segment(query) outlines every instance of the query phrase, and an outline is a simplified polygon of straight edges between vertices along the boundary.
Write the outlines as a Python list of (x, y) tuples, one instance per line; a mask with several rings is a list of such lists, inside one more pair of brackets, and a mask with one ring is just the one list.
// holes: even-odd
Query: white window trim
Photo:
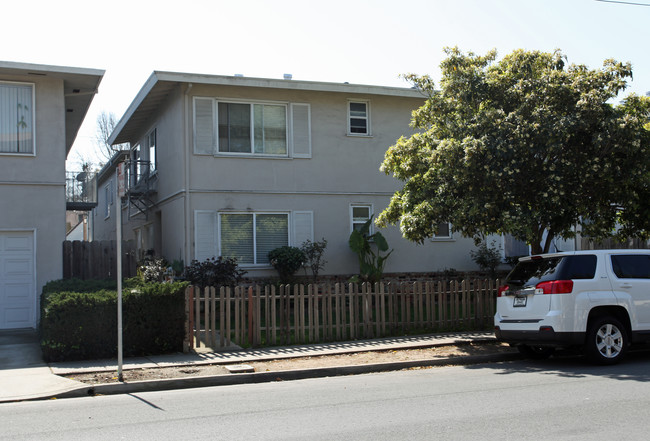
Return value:
[[(288, 211), (217, 211), (217, 254), (222, 257), (221, 242), (221, 215), (225, 214), (240, 215), (253, 215), (253, 217), (260, 215), (287, 215), (287, 241), (289, 246), (293, 246), (292, 217), (292, 213)], [(242, 263), (237, 265), (243, 268), (261, 269), (272, 268), (271, 264), (263, 263)], [(256, 223), (255, 221), (253, 231), (253, 255), (255, 260), (257, 254)]]
[(35, 83), (12, 81), (7, 81), (1, 80), (0, 84), (6, 84), (19, 85), (30, 86), (32, 90), (31, 93), (31, 102), (32, 124), (32, 152), (28, 153), (12, 152), (0, 152), (0, 156), (36, 157), (36, 147), (37, 143), (36, 136), (36, 120), (35, 103), (36, 99), (35, 94)]
[[(236, 98), (205, 96), (192, 96), (192, 146), (193, 154), (199, 156), (228, 157), (254, 159), (274, 159), (278, 160), (291, 159), (308, 159), (312, 157), (311, 114), (311, 105), (308, 103), (281, 101), (240, 99)], [(286, 135), (287, 145), (285, 154), (273, 154), (257, 153), (219, 152), (218, 139), (218, 106), (220, 102), (224, 103), (247, 104), (251, 105), (251, 112), (253, 112), (253, 105), (257, 104), (264, 105), (283, 105), (286, 110)], [(197, 106), (199, 101), (209, 101), (212, 115), (212, 127), (210, 152), (197, 150), (198, 135), (197, 130)], [(298, 107), (306, 108), (307, 116), (307, 124), (305, 138), (305, 144), (299, 153), (295, 144), (296, 126), (294, 119), (295, 112)], [(250, 150), (254, 150), (253, 144)]]
[[(194, 258), (198, 260), (204, 259), (206, 254), (212, 257), (218, 257), (220, 249), (220, 231), (218, 225), (218, 214), (239, 213), (251, 214), (250, 211), (242, 212), (224, 210), (220, 211), (214, 210), (194, 210)], [(314, 215), (313, 211), (296, 210), (294, 211), (287, 210), (279, 212), (282, 214), (289, 213), (289, 244), (295, 246), (299, 246), (307, 239), (313, 241), (314, 233), (314, 226), (313, 221)], [(198, 255), (199, 249), (199, 241), (202, 245), (201, 256)], [(261, 210), (256, 213), (266, 213), (270, 211)], [(253, 268), (269, 268), (271, 267), (261, 266)], [(202, 220), (198, 220), (201, 216)], [(204, 216), (209, 216), (209, 219)]]
[(438, 242), (452, 242), (456, 240), (454, 237), (451, 223), (448, 223), (449, 232), (449, 236), (438, 236), (434, 234), (432, 238), (431, 236), (431, 241)]
[[(213, 113), (213, 123), (215, 134), (214, 156), (252, 157), (257, 157), (266, 158), (270, 157), (281, 158), (288, 158), (290, 149), (290, 135), (289, 128), (291, 116), (289, 112), (290, 106), (290, 102), (280, 101), (247, 100), (224, 98), (214, 98)], [(219, 149), (219, 114), (218, 116), (219, 103), (248, 104), (250, 107), (251, 125), (250, 129), (251, 143), (251, 153), (235, 152), (221, 152)], [(283, 106), (285, 110), (285, 127), (286, 153), (280, 154), (254, 153), (254, 105), (266, 105)]]
[[(349, 210), (350, 232), (351, 234), (354, 229), (354, 225), (355, 225), (353, 213), (353, 208), (360, 207), (369, 208), (369, 219), (374, 215), (374, 209), (373, 204), (365, 203), (354, 203), (349, 205)], [(369, 235), (374, 234), (374, 223), (371, 223), (369, 231)]]
[[(346, 121), (347, 128), (347, 136), (358, 137), (372, 137), (371, 120), (370, 101), (361, 99), (347, 99), (347, 123)], [(350, 108), (352, 103), (361, 103), (365, 104), (366, 108), (366, 123), (367, 133), (353, 133), (351, 130), (351, 117)], [(358, 116), (354, 118), (359, 118)]]
[[(149, 163), (149, 176), (152, 176), (156, 174), (158, 170), (157, 164), (158, 148), (158, 141), (157, 128), (155, 127), (149, 131), (145, 137), (147, 148), (147, 155)], [(150, 139), (153, 134), (155, 140), (154, 145), (154, 158), (150, 157), (151, 150)]]

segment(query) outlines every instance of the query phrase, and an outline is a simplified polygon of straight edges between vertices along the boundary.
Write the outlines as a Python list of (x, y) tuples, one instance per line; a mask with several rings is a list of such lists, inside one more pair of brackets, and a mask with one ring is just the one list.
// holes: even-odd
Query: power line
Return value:
[(611, 3), (624, 4), (628, 5), (645, 6), (650, 6), (650, 4), (646, 3), (640, 3), (623, 1), (615, 0), (595, 0), (597, 1)]

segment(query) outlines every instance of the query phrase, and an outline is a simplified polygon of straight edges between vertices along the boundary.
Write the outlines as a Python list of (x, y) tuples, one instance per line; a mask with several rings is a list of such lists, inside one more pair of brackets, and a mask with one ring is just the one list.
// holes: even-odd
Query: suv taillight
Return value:
[(536, 285), (536, 288), (543, 290), (543, 294), (570, 294), (573, 289), (573, 280), (556, 280), (552, 281), (541, 282)]
[(497, 298), (502, 296), (504, 292), (509, 290), (509, 286), (508, 285), (504, 285), (498, 288)]

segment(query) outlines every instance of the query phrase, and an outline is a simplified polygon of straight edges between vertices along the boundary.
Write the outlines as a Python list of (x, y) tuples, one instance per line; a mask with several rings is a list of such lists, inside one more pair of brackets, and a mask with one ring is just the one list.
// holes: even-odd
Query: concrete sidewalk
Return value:
[(81, 383), (54, 375), (48, 365), (43, 361), (36, 331), (31, 330), (0, 331), (0, 403), (6, 402), (39, 399), (58, 395), (58, 394), (79, 388)]
[[(255, 383), (277, 379), (312, 378), (318, 376), (338, 375), (373, 371), (372, 366), (365, 366), (356, 370), (352, 367), (340, 368), (309, 369), (301, 371), (288, 371), (284, 377), (278, 373), (229, 374), (212, 377), (199, 377), (143, 381), (128, 383), (115, 383), (92, 386), (59, 376), (93, 372), (117, 371), (117, 360), (107, 360), (52, 363), (48, 366), (42, 362), (37, 340), (28, 338), (25, 342), (0, 346), (0, 402), (91, 395), (99, 393), (122, 393), (227, 384)], [(485, 332), (467, 333), (463, 332), (386, 338), (345, 342), (328, 343), (246, 350), (231, 350), (215, 352), (201, 350), (187, 354), (183, 353), (124, 359), (123, 370), (161, 367), (205, 365), (210, 364), (233, 365), (257, 361), (375, 351), (423, 348), (461, 343), (494, 341), (494, 334)], [(389, 366), (377, 367), (376, 371), (394, 369), (393, 364)]]

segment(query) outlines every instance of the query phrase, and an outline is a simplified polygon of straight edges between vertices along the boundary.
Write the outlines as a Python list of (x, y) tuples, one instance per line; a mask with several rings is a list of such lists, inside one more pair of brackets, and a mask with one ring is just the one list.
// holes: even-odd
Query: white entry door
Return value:
[(30, 328), (35, 327), (36, 300), (35, 279), (34, 244), (34, 232), (0, 232), (0, 329)]

